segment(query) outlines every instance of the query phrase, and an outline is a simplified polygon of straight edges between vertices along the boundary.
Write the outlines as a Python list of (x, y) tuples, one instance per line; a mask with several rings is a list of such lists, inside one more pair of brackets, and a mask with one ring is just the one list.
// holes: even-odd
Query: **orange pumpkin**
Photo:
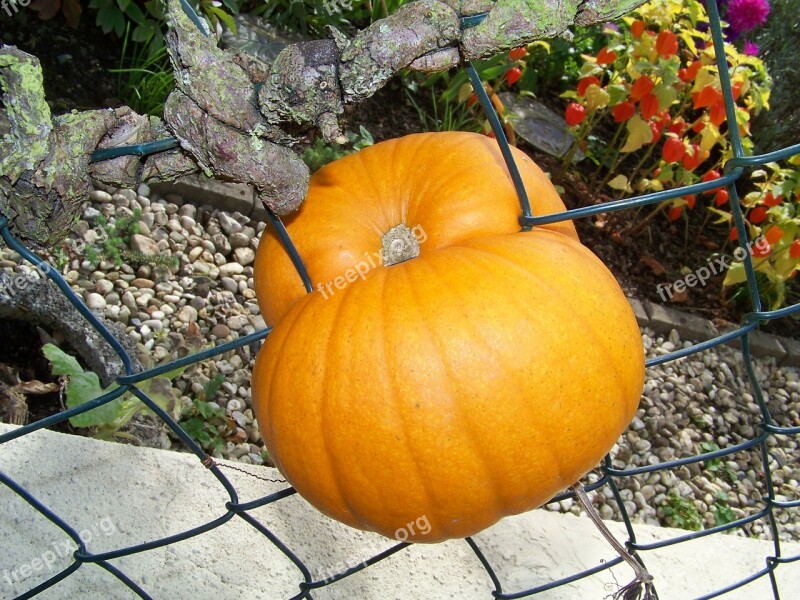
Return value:
[[(256, 261), (256, 287), (263, 314), (275, 326), (256, 359), (252, 384), (254, 406), (266, 447), (279, 469), (303, 497), (327, 515), (355, 527), (414, 542), (433, 542), (475, 534), (505, 516), (536, 508), (596, 466), (634, 416), (644, 381), (644, 357), (635, 317), (615, 279), (591, 251), (580, 244), (570, 222), (519, 232), (517, 197), (495, 142), (483, 136), (465, 133), (417, 134), (379, 144), (329, 165), (313, 176), (306, 203), (286, 224), (317, 289), (308, 295), (276, 238), (265, 234)], [(563, 211), (563, 204), (547, 178), (526, 155), (514, 150), (535, 214)]]

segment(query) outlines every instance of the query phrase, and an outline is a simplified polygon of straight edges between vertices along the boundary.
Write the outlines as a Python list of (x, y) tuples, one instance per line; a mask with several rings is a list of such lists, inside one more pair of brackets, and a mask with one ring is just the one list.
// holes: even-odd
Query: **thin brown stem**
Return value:
[[(612, 138), (599, 161), (596, 169), (592, 175), (590, 181), (590, 186), (594, 186), (607, 159), (609, 158), (610, 154), (615, 147), (620, 136), (625, 126), (624, 122), (620, 122)], [(616, 164), (616, 159), (619, 155), (618, 151), (614, 161)]]
[[(635, 189), (632, 183), (636, 180), (633, 178), (638, 176), (639, 171), (645, 163), (651, 156), (655, 148), (655, 142), (648, 147), (648, 148), (644, 154), (631, 172), (631, 177), (629, 181), (631, 188)], [(625, 191), (623, 190), (619, 192), (619, 198), (621, 198)]]
[(634, 570), (635, 576), (634, 580), (616, 592), (612, 597), (616, 600), (656, 600), (656, 596), (652, 577), (644, 566), (637, 561), (628, 551), (622, 543), (618, 541), (607, 527), (591, 502), (582, 485), (579, 482), (570, 487), (590, 519), (603, 536), (627, 564)]

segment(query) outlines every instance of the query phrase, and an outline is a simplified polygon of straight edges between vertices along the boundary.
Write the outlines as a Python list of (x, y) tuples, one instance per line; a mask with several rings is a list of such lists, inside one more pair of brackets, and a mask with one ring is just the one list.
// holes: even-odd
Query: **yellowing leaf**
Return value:
[(697, 55), (697, 49), (695, 41), (691, 31), (687, 29), (682, 29), (678, 34), (685, 44), (692, 55)]
[(623, 190), (628, 192), (632, 192), (627, 177), (621, 174), (610, 180), (607, 184), (610, 188), (617, 190)]
[(738, 262), (731, 265), (729, 269), (727, 270), (725, 278), (722, 285), (727, 286), (735, 285), (746, 281), (746, 272), (743, 263), (738, 263)]
[(692, 91), (695, 92), (700, 92), (707, 85), (711, 84), (717, 87), (719, 86), (717, 74), (711, 70), (711, 66), (703, 66), (698, 71)]
[(458, 102), (463, 103), (472, 95), (473, 91), (472, 85), (469, 83), (465, 83), (458, 89)]
[(724, 141), (717, 127), (709, 122), (706, 125), (701, 134), (700, 146), (702, 151), (710, 151), (716, 143)]
[(624, 153), (633, 152), (640, 149), (652, 139), (653, 135), (649, 125), (636, 113), (626, 124), (628, 135), (625, 143), (620, 151)]
[(586, 107), (591, 110), (596, 110), (604, 107), (608, 105), (610, 97), (608, 93), (599, 86), (595, 84), (591, 84), (587, 89), (585, 93)]

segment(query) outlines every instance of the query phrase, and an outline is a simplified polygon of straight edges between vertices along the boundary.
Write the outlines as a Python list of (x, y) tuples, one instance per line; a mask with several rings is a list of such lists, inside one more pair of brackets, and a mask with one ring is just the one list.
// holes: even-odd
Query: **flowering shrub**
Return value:
[[(719, 179), (725, 162), (732, 156), (727, 118), (705, 7), (698, 1), (656, 0), (645, 5), (615, 28), (606, 28), (607, 45), (595, 55), (587, 55), (576, 88), (561, 95), (569, 100), (564, 112), (566, 122), (573, 128), (579, 144), (602, 127), (615, 127), (604, 153), (594, 157), (598, 164), (590, 187), (609, 187), (621, 196), (626, 193), (655, 191)], [(750, 191), (740, 200), (751, 239), (763, 234), (770, 245), (760, 246), (753, 255), (759, 286), (771, 309), (785, 303), (787, 281), (794, 277), (800, 258), (800, 219), (797, 196), (800, 185), (800, 162), (794, 160), (787, 169), (771, 164), (768, 171), (754, 171)], [(764, 23), (770, 10), (766, 0), (730, 0), (724, 10), (730, 21), (725, 47), (735, 106), (735, 120), (746, 154), (754, 147), (750, 135), (750, 118), (769, 107), (770, 78), (755, 46), (741, 37)], [(719, 187), (697, 196), (689, 195), (663, 203), (647, 219), (663, 211), (670, 222), (686, 217), (685, 211), (704, 207), (719, 225), (732, 226), (728, 191)], [(746, 277), (742, 263), (729, 271), (722, 285), (727, 288), (743, 283)], [(736, 229), (730, 229), (730, 239), (736, 241)], [(730, 42), (737, 39), (742, 51)]]
[[(652, 191), (694, 183), (710, 172), (716, 172), (731, 154), (723, 97), (705, 10), (698, 1), (658, 0), (643, 6), (630, 17), (623, 19), (620, 27), (606, 29), (608, 44), (594, 56), (587, 55), (575, 90), (562, 94), (571, 101), (564, 112), (567, 123), (575, 128), (579, 143), (601, 125), (614, 124), (616, 129), (604, 153), (597, 157), (598, 167), (595, 179), (605, 170), (606, 175), (601, 184), (623, 193)], [(770, 81), (761, 59), (740, 52), (732, 45), (726, 43), (726, 55), (732, 70), (732, 81), (736, 106), (736, 124), (744, 138), (745, 150), (750, 150), (749, 127), (750, 117), (768, 106)], [(671, 202), (669, 214), (674, 220), (681, 216), (684, 207), (694, 203), (689, 198)], [(717, 202), (724, 203), (724, 193), (714, 196)], [(611, 180), (611, 175), (622, 171), (631, 175), (618, 174)]]
[[(793, 156), (785, 167), (775, 163), (768, 163), (764, 169), (754, 171), (751, 178), (755, 190), (742, 197), (742, 205), (748, 212), (747, 228), (751, 239), (763, 235), (769, 244), (753, 254), (753, 262), (760, 288), (769, 309), (777, 309), (786, 302), (787, 281), (795, 277), (800, 258), (800, 156)], [(745, 272), (742, 264), (734, 264), (727, 273), (722, 286), (736, 286), (745, 282)], [(716, 209), (721, 223), (731, 223), (730, 214)], [(730, 237), (734, 240), (739, 239), (736, 230), (732, 227)], [(738, 293), (744, 293), (747, 288), (741, 287)]]

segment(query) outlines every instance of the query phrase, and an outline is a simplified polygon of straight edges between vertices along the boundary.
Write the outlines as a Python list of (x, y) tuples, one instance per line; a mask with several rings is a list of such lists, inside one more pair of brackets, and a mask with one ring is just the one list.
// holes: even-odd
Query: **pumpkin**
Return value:
[[(571, 222), (520, 231), (518, 199), (495, 142), (481, 135), (464, 133), (415, 134), (372, 146), (320, 169), (312, 178), (306, 203), (285, 224), (306, 265), (315, 290), (309, 295), (275, 236), (263, 236), (256, 261), (256, 288), (262, 313), (273, 328), (257, 357), (252, 380), (253, 402), (263, 439), (275, 464), (300, 495), (325, 514), (349, 525), (404, 541), (433, 542), (472, 535), (506, 516), (538, 507), (592, 469), (610, 449), (636, 412), (644, 380), (644, 357), (636, 319), (615, 279), (596, 256), (579, 242)], [(564, 205), (544, 173), (525, 155), (513, 148), (535, 215), (562, 211)]]

